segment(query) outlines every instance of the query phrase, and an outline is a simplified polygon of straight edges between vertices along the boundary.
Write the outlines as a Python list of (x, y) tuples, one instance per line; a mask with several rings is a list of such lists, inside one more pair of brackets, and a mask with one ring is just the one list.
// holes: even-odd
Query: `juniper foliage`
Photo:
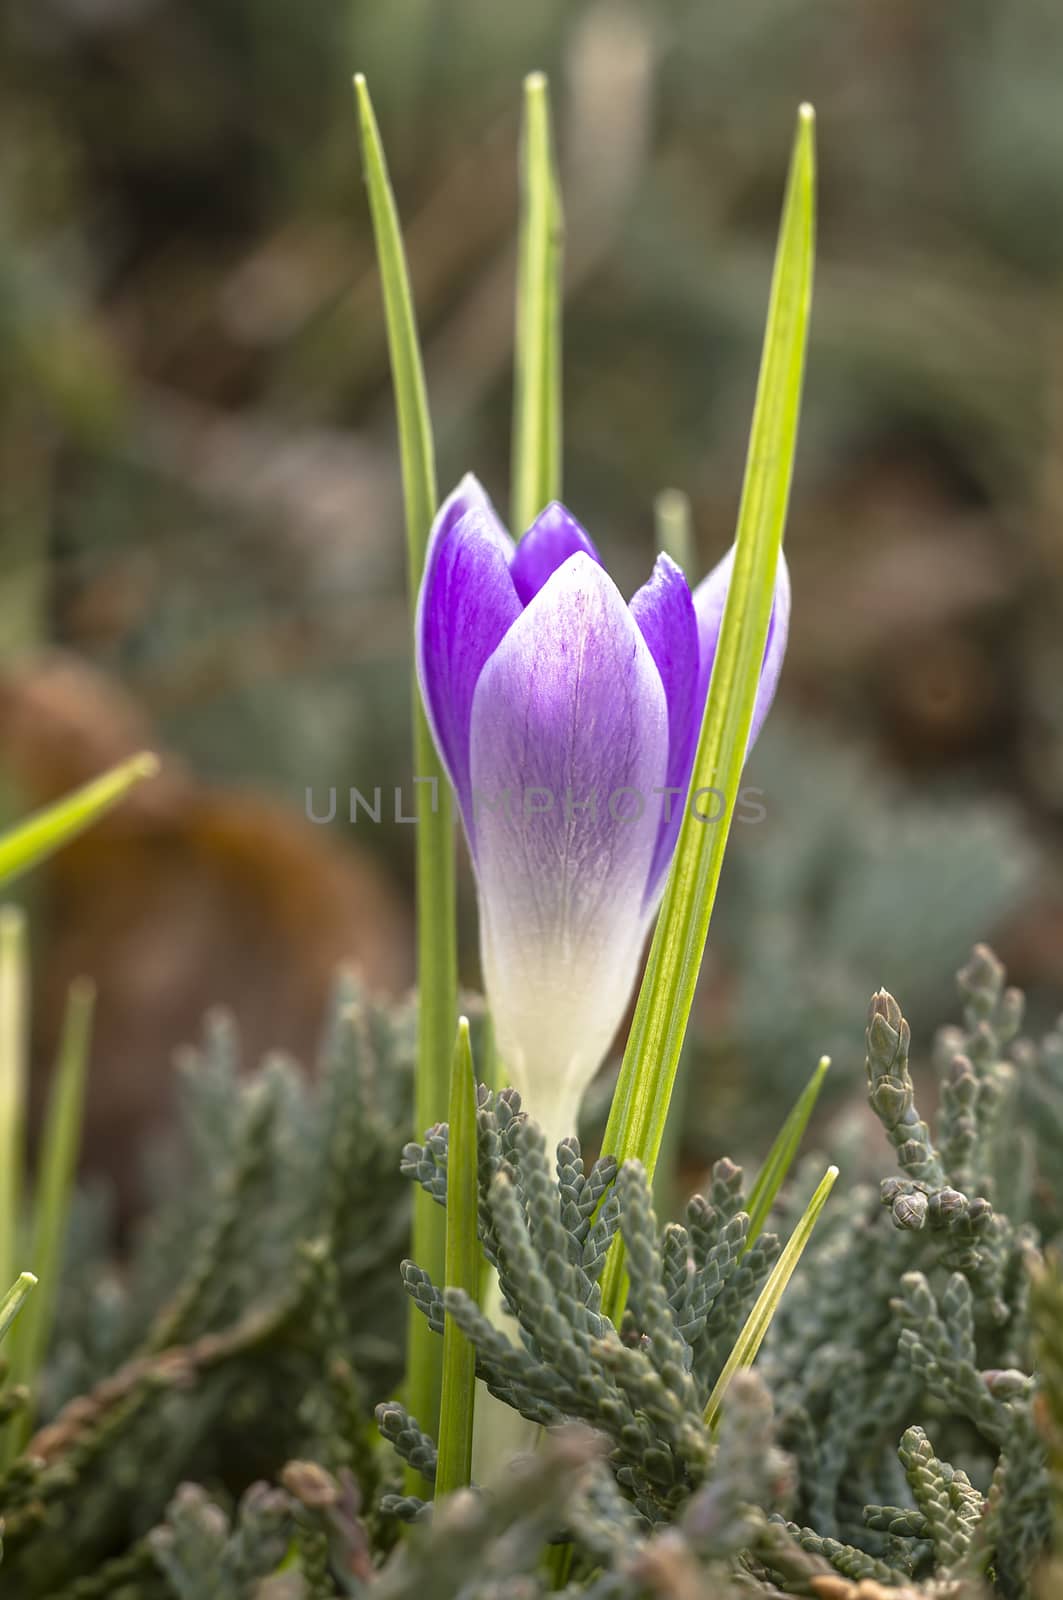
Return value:
[[(680, 1221), (658, 1224), (642, 1169), (603, 1157), (588, 1166), (574, 1137), (551, 1156), (513, 1091), (479, 1092), (479, 1236), (508, 1314), (496, 1328), (468, 1298), (402, 1263), (407, 1175), (445, 1202), (447, 1128), (398, 1150), (409, 1095), (410, 1017), (380, 1012), (342, 984), (317, 1077), (306, 1081), (278, 1060), (241, 1075), (231, 1032), (215, 1019), (202, 1054), (185, 1068), (190, 1166), (158, 1210), (122, 1282), (72, 1259), (43, 1394), (48, 1420), (0, 1483), (4, 1593), (35, 1600), (335, 1600), (345, 1594), (387, 1600), (534, 1600), (555, 1590), (596, 1600), (731, 1600), (799, 1594), (835, 1600), (1050, 1600), (1063, 1511), (1062, 1278), (1042, 1240), (1058, 1211), (1053, 1164), (1063, 1113), (1057, 1029), (1041, 1047), (1019, 1039), (1021, 1000), (982, 947), (960, 974), (962, 1023), (938, 1037), (939, 1112), (933, 1125), (918, 1111), (906, 1020), (890, 995), (874, 996), (867, 1021), (867, 1095), (897, 1169), (877, 1186), (859, 1181), (831, 1200), (775, 1317), (756, 1370), (733, 1378), (715, 1434), (703, 1422), (704, 1403), (779, 1248), (772, 1232), (749, 1243), (742, 1171), (722, 1160)], [(495, 1394), (546, 1428), (540, 1447), (493, 1484), (464, 1491), (429, 1509), (397, 1494), (401, 1458), (431, 1478), (437, 1446), (396, 1400), (368, 1410), (398, 1377), (402, 1285), (438, 1333), (449, 1311), (475, 1343), (479, 1373)], [(598, 1279), (615, 1235), (624, 1239), (631, 1288), (621, 1328), (602, 1315)], [(799, 1173), (776, 1226), (787, 1230), (802, 1207)], [(0, 1427), (27, 1403), (14, 1391), (0, 1392)]]
[[(70, 1259), (53, 1351), (39, 1403), (50, 1418), (0, 1485), (5, 1589), (31, 1600), (58, 1594), (142, 1539), (163, 1516), (183, 1478), (242, 1487), (276, 1474), (291, 1457), (310, 1457), (332, 1472), (351, 1470), (372, 1489), (379, 1473), (367, 1441), (372, 1397), (394, 1382), (400, 1368), (402, 1299), (396, 1267), (408, 1234), (408, 1188), (397, 1172), (411, 1085), (413, 1028), (408, 1008), (393, 1015), (367, 1003), (350, 978), (338, 982), (316, 1073), (308, 1077), (277, 1056), (244, 1075), (231, 1025), (221, 1016), (209, 1019), (204, 1045), (182, 1063), (186, 1157), (121, 1278), (97, 1258)], [(185, 1547), (179, 1524), (171, 1565), (176, 1573)], [(222, 1593), (244, 1593), (235, 1579)], [(75, 1250), (87, 1236), (74, 1229)]]
[[(1032, 1275), (1041, 1270), (1038, 1233), (1029, 1220), (1039, 1182), (1037, 1149), (1016, 1160), (1024, 1077), (1031, 1093), (1051, 1094), (1057, 1034), (1039, 1051), (1026, 1043), (1008, 1055), (1022, 1022), (1022, 1001), (987, 948), (978, 946), (959, 976), (963, 1025), (941, 1031), (937, 1047), (941, 1107), (935, 1136), (919, 1113), (909, 1063), (910, 1030), (895, 999), (882, 991), (871, 999), (866, 1033), (868, 1097), (901, 1169), (874, 1190), (858, 1184), (827, 1214), (773, 1324), (762, 1366), (777, 1409), (777, 1438), (794, 1464), (792, 1506), (775, 1554), (750, 1542), (744, 1559), (783, 1591), (828, 1578), (895, 1588), (919, 1581), (944, 1592), (975, 1593), (986, 1580), (1007, 1600), (1028, 1595), (1050, 1531), (1044, 1446), (1035, 1424), (1029, 1305)], [(713, 1473), (721, 1448), (701, 1422), (704, 1400), (779, 1245), (767, 1234), (746, 1255), (741, 1173), (729, 1161), (717, 1164), (709, 1197), (691, 1200), (685, 1222), (658, 1229), (641, 1169), (598, 1164), (586, 1178), (575, 1141), (561, 1144), (552, 1183), (542, 1144), (512, 1095), (480, 1092), (480, 1233), (520, 1341), (514, 1344), (459, 1293), (439, 1290), (411, 1263), (404, 1266), (405, 1287), (436, 1329), (450, 1311), (476, 1346), (479, 1372), (493, 1392), (544, 1425), (579, 1417), (607, 1438), (614, 1479), (647, 1529), (675, 1519)], [(594, 1267), (616, 1228), (624, 1237), (632, 1283), (623, 1326), (616, 1330), (599, 1311)], [(442, 1126), (404, 1152), (404, 1169), (441, 1202), (445, 1197), (446, 1131)], [(426, 1460), (430, 1445), (412, 1419), (389, 1410), (392, 1436), (408, 1459)], [(817, 1576), (784, 1571), (796, 1548), (826, 1565)], [(600, 1205), (592, 1239), (578, 1206), (583, 1181), (597, 1190), (587, 1217)], [(419, 1508), (405, 1501), (394, 1508), (410, 1516)], [(1010, 1215), (993, 1205), (1006, 1192)]]
[[(667, 1520), (705, 1477), (712, 1441), (701, 1414), (731, 1345), (779, 1252), (777, 1236), (764, 1233), (746, 1250), (750, 1219), (742, 1207), (742, 1172), (727, 1160), (716, 1164), (708, 1198), (694, 1197), (684, 1223), (658, 1229), (644, 1169), (635, 1161), (618, 1170), (608, 1155), (586, 1170), (577, 1138), (562, 1140), (551, 1163), (539, 1128), (524, 1115), (515, 1090), (495, 1095), (481, 1086), (478, 1111), (479, 1224), (484, 1250), (521, 1338), (517, 1345), (491, 1323), (464, 1291), (433, 1286), (415, 1263), (403, 1263), (405, 1287), (434, 1328), (441, 1332), (445, 1311), (452, 1315), (477, 1350), (477, 1369), (490, 1391), (532, 1421), (548, 1426), (575, 1419), (593, 1425), (609, 1438), (618, 1481), (647, 1525)], [(443, 1124), (404, 1150), (403, 1169), (442, 1204), (446, 1194), (447, 1132)], [(630, 1279), (627, 1314), (619, 1330), (601, 1312), (599, 1280), (614, 1234), (623, 1236)], [(408, 1417), (399, 1428), (389, 1407), (386, 1427), (407, 1460), (424, 1463), (427, 1448)]]

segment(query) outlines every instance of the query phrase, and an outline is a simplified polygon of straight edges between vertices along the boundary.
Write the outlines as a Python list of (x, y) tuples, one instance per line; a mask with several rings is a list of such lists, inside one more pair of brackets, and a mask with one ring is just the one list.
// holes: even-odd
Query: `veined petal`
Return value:
[[(773, 701), (784, 661), (788, 634), (791, 600), (790, 578), (784, 552), (780, 549), (772, 609), (747, 749), (747, 756), (753, 746)], [(734, 562), (734, 546), (696, 588), (693, 597), (699, 632), (700, 651), (698, 706), (703, 713), (722, 622), (724, 608)]]
[(529, 1110), (552, 1121), (556, 1105), (572, 1106), (596, 1069), (629, 1001), (646, 928), (643, 897), (654, 854), (668, 751), (667, 708), (659, 671), (613, 580), (582, 552), (556, 571), (507, 634), (481, 674), (474, 697), (470, 748), (483, 957), (488, 998), (506, 1073), (530, 1099)]
[(667, 796), (660, 818), (655, 852), (646, 894), (647, 904), (652, 904), (669, 865), (679, 831), (704, 702), (698, 700), (699, 674), (699, 635), (693, 600), (683, 571), (665, 554), (659, 555), (649, 581), (633, 597), (629, 606), (652, 654), (662, 680), (668, 706), (669, 750), (665, 785), (681, 792)]
[(552, 502), (540, 514), (518, 543), (511, 565), (512, 580), (522, 604), (528, 605), (556, 570), (573, 555), (582, 552), (600, 565), (600, 559), (593, 543), (579, 522), (559, 502)]
[(509, 571), (514, 547), (479, 483), (470, 473), (440, 508), (430, 536), (416, 617), (416, 663), (422, 695), (436, 744), (457, 794), (471, 842), (469, 735), (474, 691), (484, 664), (522, 610)]

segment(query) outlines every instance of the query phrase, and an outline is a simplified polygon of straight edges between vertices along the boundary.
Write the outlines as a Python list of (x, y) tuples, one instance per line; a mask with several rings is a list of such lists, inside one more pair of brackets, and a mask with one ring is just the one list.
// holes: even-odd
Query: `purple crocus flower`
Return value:
[[(692, 593), (678, 565), (661, 554), (647, 583), (626, 603), (580, 524), (561, 504), (548, 505), (516, 546), (503, 528), (478, 480), (468, 475), (441, 508), (431, 532), (417, 615), (417, 671), (434, 738), (458, 799), (477, 878), (484, 977), (503, 1068), (552, 1141), (573, 1131), (581, 1095), (600, 1064), (630, 998), (649, 924), (657, 907), (679, 831), (733, 562), (733, 549)], [(782, 556), (749, 745), (753, 744), (774, 696), (786, 646), (791, 588)]]

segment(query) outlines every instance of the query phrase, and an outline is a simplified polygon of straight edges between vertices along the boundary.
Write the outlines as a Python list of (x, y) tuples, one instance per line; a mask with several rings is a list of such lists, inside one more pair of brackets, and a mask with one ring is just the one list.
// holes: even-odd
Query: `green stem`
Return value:
[[(477, 1301), (480, 1281), (480, 1255), (478, 1233), (477, 1135), (477, 1096), (467, 1018), (461, 1017), (453, 1054), (448, 1117), (449, 1128), (447, 1178), (445, 1285), (449, 1288), (459, 1288)], [(448, 1311), (444, 1325), (442, 1390), (435, 1489), (437, 1498), (471, 1482), (475, 1388), (476, 1351)]]
[(0, 907), (0, 1286), (10, 1285), (17, 1269), (18, 1241), (21, 1219), (26, 1104), (27, 1006), (28, 977), (25, 944), (25, 916), (18, 907)]
[[(454, 829), (450, 787), (435, 748), (415, 683), (413, 714), (413, 752), (420, 799), (416, 847), (419, 1022), (414, 1118), (416, 1136), (446, 1116), (450, 1055), (455, 1030), (457, 986)], [(355, 86), (366, 180), (381, 278), (396, 405), (406, 520), (408, 588), (412, 621), (423, 570), (426, 545), (438, 500), (432, 432), (419, 341), (399, 220), (378, 129), (364, 77), (357, 76)], [(428, 1433), (437, 1432), (443, 1363), (440, 1344), (416, 1309), (410, 1306), (406, 1393), (409, 1409)], [(414, 1199), (412, 1256), (439, 1283), (445, 1267), (445, 1215), (419, 1188)], [(409, 1491), (426, 1494), (429, 1487), (414, 1473)]]
[[(85, 1085), (95, 990), (86, 979), (71, 984), (56, 1068), (47, 1107), (33, 1207), (33, 1230), (30, 1257), (41, 1284), (13, 1333), (9, 1354), (11, 1382), (28, 1385), (32, 1390), (47, 1353), (68, 1226), (70, 1202), (80, 1142)], [(9, 1429), (0, 1457), (7, 1462), (28, 1439), (34, 1414), (28, 1408)]]

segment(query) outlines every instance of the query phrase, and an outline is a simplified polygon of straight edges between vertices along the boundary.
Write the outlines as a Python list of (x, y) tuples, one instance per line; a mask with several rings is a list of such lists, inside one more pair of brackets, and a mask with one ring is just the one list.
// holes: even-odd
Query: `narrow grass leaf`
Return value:
[(758, 1236), (795, 1158), (830, 1064), (830, 1057), (823, 1056), (783, 1125), (750, 1191), (746, 1209), (751, 1220), (745, 1243), (747, 1250)]
[[(450, 788), (435, 749), (415, 682), (413, 714), (414, 771), (420, 796), (416, 844), (419, 1017), (414, 1131), (417, 1136), (446, 1116), (450, 1059), (455, 1030), (457, 985), (454, 827)], [(405, 508), (409, 602), (412, 623), (423, 570), (426, 544), (438, 499), (433, 440), (419, 340), (400, 225), (377, 124), (364, 77), (357, 76), (355, 86), (364, 168), (381, 280), (394, 389)], [(443, 1362), (438, 1340), (412, 1305), (408, 1321), (407, 1404), (426, 1431), (436, 1432)], [(445, 1216), (419, 1187), (414, 1198), (412, 1257), (439, 1283), (445, 1264)], [(410, 1492), (425, 1495), (430, 1488), (412, 1471), (406, 1478)]]
[(38, 1281), (33, 1273), (24, 1271), (6, 1292), (0, 1298), (0, 1340), (2, 1340), (25, 1302), (27, 1297)]
[(28, 1017), (27, 1012), (28, 980), (24, 913), (15, 906), (0, 907), (0, 1283), (10, 1283), (15, 1275), (22, 1201), (27, 1080)]
[[(478, 1237), (477, 1136), (477, 1096), (467, 1018), (460, 1019), (452, 1063), (448, 1118), (449, 1126), (447, 1179), (445, 1284), (478, 1299), (481, 1260)], [(475, 1389), (475, 1349), (447, 1312), (444, 1325), (442, 1392), (435, 1491), (437, 1498), (471, 1482)]]
[(715, 1428), (728, 1385), (736, 1372), (753, 1364), (772, 1319), (815, 1226), (838, 1175), (838, 1167), (830, 1166), (825, 1174), (778, 1259), (730, 1353), (707, 1402), (704, 1419), (708, 1426)]
[(134, 757), (0, 835), (0, 883), (8, 882), (40, 862), (88, 827), (120, 801), (132, 786), (157, 772), (159, 764), (156, 755), (146, 752)]
[[(689, 1086), (690, 1057), (689, 1040), (685, 1040), (680, 1055), (672, 1090), (672, 1114), (666, 1124), (653, 1181), (654, 1204), (659, 1217), (671, 1218), (678, 1217), (683, 1200), (679, 1184), (683, 1122)], [(659, 492), (654, 501), (655, 540), (658, 551), (669, 556), (689, 578), (696, 567), (690, 499), (682, 490), (670, 488)]]
[[(768, 628), (795, 453), (811, 294), (814, 241), (814, 141), (812, 108), (801, 108), (786, 190), (736, 536), (736, 554), (691, 783), (691, 791), (710, 786), (725, 795), (721, 819), (709, 826), (686, 807), (676, 851), (647, 964), (602, 1146), (621, 1161), (636, 1156), (653, 1176), (707, 936), (745, 754)], [(620, 1241), (613, 1248), (603, 1276), (603, 1307), (615, 1323), (619, 1318), (625, 1294)]]
[[(72, 983), (68, 998), (57, 1064), (49, 1097), (43, 1133), (33, 1211), (32, 1242), (29, 1254), (41, 1283), (13, 1335), (8, 1355), (11, 1380), (33, 1387), (47, 1351), (53, 1321), (81, 1135), (82, 1117), (95, 992), (89, 980)], [(13, 1431), (24, 1441), (32, 1418), (28, 1412), (16, 1424)]]
[(515, 330), (515, 379), (512, 457), (512, 532), (519, 538), (545, 505), (561, 495), (561, 350), (563, 217), (551, 132), (548, 84), (542, 73), (531, 73), (525, 80), (520, 168), (521, 190)]

